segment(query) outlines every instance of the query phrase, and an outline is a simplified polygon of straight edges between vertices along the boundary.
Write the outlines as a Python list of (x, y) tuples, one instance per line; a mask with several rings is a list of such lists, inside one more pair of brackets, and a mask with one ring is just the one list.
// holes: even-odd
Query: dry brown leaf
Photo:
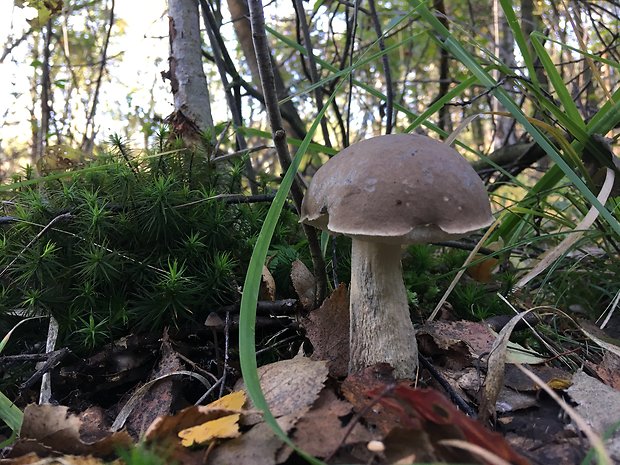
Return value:
[(161, 355), (157, 364), (149, 375), (149, 381), (158, 380), (144, 394), (140, 395), (139, 390), (142, 385), (137, 386), (129, 400), (135, 395), (139, 396), (133, 409), (127, 412), (126, 422), (122, 422), (133, 437), (141, 437), (152, 423), (158, 416), (170, 413), (173, 405), (179, 395), (180, 381), (177, 377), (165, 377), (166, 375), (182, 370), (184, 367), (178, 354), (172, 346), (166, 331), (164, 335), (160, 350)]
[(392, 464), (407, 465), (418, 462), (429, 463), (439, 462), (438, 456), (427, 433), (422, 430), (416, 430), (404, 429), (399, 427), (394, 429), (385, 437), (384, 442), (386, 450), (384, 454), (388, 463)]
[(290, 276), (293, 286), (299, 298), (299, 300), (303, 308), (306, 312), (311, 311), (314, 307), (316, 282), (313, 275), (303, 262), (299, 260), (296, 260), (292, 263)]
[(500, 332), (490, 351), (487, 373), (484, 384), (479, 409), (479, 419), (484, 424), (491, 417), (495, 418), (496, 412), (496, 402), (500, 392), (504, 384), (504, 372), (506, 361), (506, 354), (511, 333), (518, 322), (532, 310), (529, 310), (518, 314), (513, 317)]
[(276, 295), (276, 286), (275, 281), (271, 273), (267, 267), (263, 265), (262, 275), (259, 298), (260, 300), (275, 301)]
[[(349, 375), (343, 382), (341, 387), (342, 393), (346, 400), (352, 404), (357, 413), (362, 413), (364, 420), (371, 430), (379, 432), (382, 436), (387, 434), (395, 428), (401, 426), (399, 416), (388, 410), (382, 405), (376, 402), (377, 399), (369, 394), (372, 389), (384, 387), (387, 383), (392, 383), (395, 381), (392, 375), (393, 369), (388, 364), (382, 363), (368, 368), (358, 373)], [(369, 409), (368, 407), (372, 402), (376, 403)]]
[[(283, 455), (278, 454), (283, 447), (284, 443), (275, 434), (267, 424), (263, 423), (259, 423), (239, 437), (226, 442), (216, 448), (207, 456), (207, 465), (234, 464), (274, 465), (286, 460), (291, 453)], [(295, 415), (289, 415), (277, 419), (279, 426), (286, 432), (290, 431), (298, 419)]]
[[(322, 361), (315, 361), (299, 356), (289, 360), (284, 360), (260, 367), (258, 371), (261, 386), (266, 400), (272, 413), (276, 418), (287, 415), (292, 415), (301, 418), (311, 407), (322, 390), (328, 374), (326, 363)], [(259, 414), (245, 415), (241, 424), (248, 425), (255, 424), (263, 420)], [(235, 387), (236, 390), (243, 389), (243, 384), (241, 379)], [(254, 408), (249, 401), (250, 409)]]
[(608, 351), (604, 352), (603, 360), (599, 364), (593, 367), (599, 377), (608, 385), (620, 391), (620, 356)]
[[(298, 447), (311, 455), (323, 458), (331, 455), (340, 445), (349, 445), (357, 443), (366, 443), (373, 439), (371, 433), (358, 422), (345, 438), (345, 435), (349, 429), (349, 422), (343, 423), (342, 419), (351, 413), (353, 406), (348, 402), (338, 399), (331, 389), (325, 388), (312, 408), (296, 425), (293, 440)], [(354, 418), (348, 421), (355, 421)]]
[(440, 354), (447, 361), (446, 367), (451, 369), (458, 370), (471, 366), (474, 360), (489, 352), (496, 338), (485, 323), (466, 321), (460, 321), (435, 321), (426, 323), (417, 331), (417, 337), (421, 352), (432, 355)]
[(58, 452), (63, 454), (105, 456), (113, 453), (116, 449), (130, 446), (134, 442), (126, 432), (111, 433), (102, 439), (91, 442), (84, 441), (80, 434), (81, 421), (77, 416), (68, 413), (68, 407), (48, 405), (28, 405), (24, 411), (24, 418), (20, 434), (20, 438), (13, 448), (12, 456), (17, 457), (31, 452), (42, 453)]
[(341, 284), (332, 294), (329, 298), (324, 301), (320, 308), (310, 313), (309, 317), (302, 320), (302, 325), (305, 329), (307, 336), (314, 348), (312, 359), (319, 360), (327, 360), (329, 372), (332, 377), (343, 377), (348, 374), (349, 352), (349, 295), (346, 286)]

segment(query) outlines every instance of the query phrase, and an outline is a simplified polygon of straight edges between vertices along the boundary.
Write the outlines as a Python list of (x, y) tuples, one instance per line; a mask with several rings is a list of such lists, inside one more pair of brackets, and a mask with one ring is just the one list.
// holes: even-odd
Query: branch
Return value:
[[(266, 108), (271, 128), (274, 143), (283, 172), (287, 171), (292, 163), (286, 139), (286, 133), (282, 126), (282, 120), (279, 108), (269, 46), (265, 30), (265, 24), (263, 8), (261, 0), (249, 0), (249, 6), (253, 39)], [(316, 303), (321, 302), (325, 295), (327, 287), (327, 281), (324, 261), (321, 253), (320, 246), (315, 229), (304, 224), (303, 229), (307, 237), (313, 264), (313, 268), (317, 283), (316, 296)], [(292, 196), (298, 212), (300, 212), (303, 195), (300, 184), (295, 178), (291, 190)]]
[[(206, 0), (200, 0), (200, 4), (204, 22), (212, 49), (214, 58), (225, 92), (227, 103), (231, 112), (237, 142), (239, 150), (245, 150), (247, 147), (247, 141), (238, 129), (243, 123), (241, 116), (241, 110), (237, 104), (231, 90), (227, 75), (223, 51), (225, 47), (222, 40), (213, 14)], [(255, 173), (249, 158), (244, 161), (246, 176), (249, 182), (250, 188), (252, 194), (257, 194), (257, 186)]]
[[(394, 94), (392, 84), (391, 74), (388, 55), (384, 53), (382, 56), (382, 62), (384, 70), (386, 85), (386, 134), (390, 134), (393, 127), (393, 104)], [(385, 51), (385, 43), (379, 20), (377, 14), (374, 0), (369, 0), (370, 15), (378, 38), (379, 49), (383, 52)]]
[[(309, 66), (310, 79), (312, 84), (319, 82), (319, 77), (317, 64), (315, 59), (308, 25), (305, 14), (305, 11), (301, 0), (294, 0), (293, 2), (301, 29), (303, 36), (303, 45), (306, 49), (306, 54)], [(328, 147), (332, 147), (330, 139), (326, 118), (325, 115), (321, 120), (321, 126), (324, 142)], [(317, 112), (319, 112), (323, 106), (323, 90), (322, 86), (317, 86), (314, 91), (315, 99), (317, 107)], [(304, 63), (304, 58), (303, 53), (300, 53), (300, 58)]]

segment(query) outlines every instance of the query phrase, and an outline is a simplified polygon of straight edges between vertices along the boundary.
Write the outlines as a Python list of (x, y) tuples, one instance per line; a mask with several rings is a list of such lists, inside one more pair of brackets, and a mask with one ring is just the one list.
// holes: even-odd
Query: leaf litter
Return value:
[[(390, 366), (379, 364), (360, 373), (348, 375), (348, 295), (346, 287), (340, 286), (322, 306), (300, 321), (314, 350), (310, 358), (300, 355), (259, 368), (260, 383), (268, 403), (280, 426), (302, 450), (329, 463), (405, 464), (423, 461), (430, 462), (509, 463), (520, 465), (531, 463), (567, 464), (582, 460), (589, 443), (579, 436), (579, 429), (558, 416), (558, 406), (543, 393), (542, 387), (564, 393), (576, 406), (576, 411), (596, 434), (606, 437), (606, 445), (612, 460), (618, 460), (620, 419), (608, 414), (620, 409), (614, 374), (617, 363), (615, 351), (606, 351), (599, 364), (589, 363), (590, 372), (599, 374), (606, 384), (581, 372), (574, 376), (531, 355), (529, 369), (541, 380), (535, 382), (512, 365), (510, 335), (519, 317), (514, 318), (497, 336), (482, 322), (442, 321), (428, 323), (417, 332), (422, 354), (432, 358), (436, 371), (450, 387), (450, 392), (437, 384), (433, 374), (422, 369), (418, 382), (431, 388), (420, 389), (392, 378)], [(131, 434), (109, 431), (110, 412), (94, 405), (75, 416), (65, 406), (28, 406), (19, 440), (1, 464), (44, 463), (45, 457), (62, 457), (64, 463), (101, 463), (112, 458), (117, 449), (133, 445), (138, 433), (143, 441), (156, 447), (166, 443), (165, 455), (180, 464), (246, 463), (267, 465), (303, 463), (272, 431), (246, 397), (242, 381), (237, 383), (233, 392), (208, 405), (185, 407), (172, 416), (160, 412), (172, 410), (176, 392), (173, 383), (161, 383), (161, 392), (152, 400), (139, 401), (137, 425)], [(487, 392), (488, 400), (481, 406), (496, 418), (503, 435), (491, 431), (478, 421), (463, 414), (439, 391), (458, 396), (471, 405), (476, 405), (481, 392)], [(150, 377), (180, 369), (179, 357), (170, 344), (161, 344), (162, 357)], [(146, 426), (148, 416), (157, 418)]]

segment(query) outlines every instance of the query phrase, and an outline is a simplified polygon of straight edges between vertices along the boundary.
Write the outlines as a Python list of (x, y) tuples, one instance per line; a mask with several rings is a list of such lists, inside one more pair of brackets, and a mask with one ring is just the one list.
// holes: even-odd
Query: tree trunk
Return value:
[[(495, 46), (495, 55), (504, 63), (511, 68), (515, 65), (514, 50), (514, 41), (512, 33), (505, 17), (501, 12), (498, 0), (494, 0), (493, 7)], [(494, 132), (493, 149), (497, 150), (506, 145), (511, 145), (516, 143), (512, 119), (501, 116), (494, 116)], [(494, 98), (493, 103), (493, 112), (500, 112), (504, 110), (498, 100)], [(502, 86), (509, 92), (512, 86), (509, 81)], [(500, 79), (506, 77), (496, 73), (496, 79)]]
[[(450, 54), (445, 48), (441, 47), (440, 50), (440, 63), (439, 67), (440, 71), (439, 78), (439, 91), (436, 101), (448, 93), (450, 86), (450, 73), (449, 64)], [(439, 110), (439, 117), (438, 126), (443, 130), (450, 134), (453, 130), (450, 111), (450, 106), (443, 105)], [(441, 23), (448, 29), (450, 28), (450, 23), (447, 18), (444, 0), (434, 0), (434, 7), (440, 14), (438, 18)]]
[[(174, 99), (174, 113), (169, 118), (176, 132), (182, 136), (186, 142), (195, 143), (199, 141), (201, 133), (212, 131), (213, 121), (211, 113), (209, 89), (203, 67), (199, 21), (198, 0), (169, 0), (169, 37), (170, 47), (169, 70), (162, 75), (170, 80)], [(213, 133), (210, 138), (215, 138)]]
[(39, 122), (33, 134), (33, 160), (36, 164), (44, 157), (47, 145), (49, 128), (51, 115), (50, 101), (51, 97), (51, 81), (50, 77), (51, 59), (51, 40), (53, 33), (52, 21), (50, 18), (42, 29), (44, 31), (42, 43), (41, 77), (40, 114)]
[[(250, 16), (246, 0), (227, 0), (229, 10), (233, 23), (236, 36), (247, 63), (250, 69), (252, 81), (260, 92), (261, 84), (254, 46), (252, 36), (251, 25), (249, 19)], [(285, 118), (284, 123), (284, 130), (291, 136), (297, 138), (302, 139), (306, 136), (305, 126), (301, 119), (293, 102), (290, 100), (281, 105), (281, 112)], [(271, 56), (272, 67), (274, 71), (274, 77), (279, 101), (288, 96), (288, 89), (283, 80), (278, 68), (275, 63), (273, 56)]]

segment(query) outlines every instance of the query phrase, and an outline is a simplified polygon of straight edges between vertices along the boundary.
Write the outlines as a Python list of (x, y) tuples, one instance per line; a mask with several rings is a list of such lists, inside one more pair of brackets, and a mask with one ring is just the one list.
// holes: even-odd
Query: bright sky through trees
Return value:
[[(109, 71), (110, 80), (101, 88), (98, 122), (101, 126), (99, 136), (105, 137), (114, 132), (121, 132), (127, 119), (121, 115), (133, 112), (137, 108), (148, 109), (152, 106), (155, 113), (164, 117), (172, 111), (171, 96), (167, 84), (163, 82), (160, 72), (167, 69), (168, 45), (167, 37), (168, 25), (166, 14), (166, 4), (164, 0), (133, 0), (116, 2), (115, 13), (117, 20), (115, 27), (123, 27), (124, 34), (112, 39), (108, 55), (111, 65)], [(0, 116), (2, 120), (0, 127), (0, 144), (10, 143), (27, 144), (32, 136), (28, 121), (32, 102), (29, 79), (33, 72), (29, 51), (30, 41), (23, 41), (0, 65)], [(27, 19), (36, 17), (36, 10), (27, 7), (22, 9), (14, 6), (12, 2), (4, 0), (0, 4), (0, 44), (5, 45), (8, 37), (19, 38), (28, 27)], [(19, 94), (18, 105), (14, 106), (14, 93)]]

